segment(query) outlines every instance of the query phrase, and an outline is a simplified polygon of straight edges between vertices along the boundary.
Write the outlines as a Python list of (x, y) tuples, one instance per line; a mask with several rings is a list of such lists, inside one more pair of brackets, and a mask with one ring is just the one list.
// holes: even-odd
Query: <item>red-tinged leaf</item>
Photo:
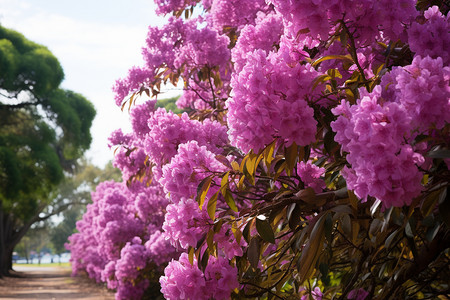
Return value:
[(258, 268), (260, 249), (259, 242), (257, 237), (253, 237), (250, 242), (249, 246), (247, 250), (247, 258), (253, 268), (256, 269)]
[(299, 283), (301, 284), (311, 276), (313, 272), (316, 263), (322, 251), (323, 244), (325, 237), (324, 230), (327, 213), (319, 217), (319, 220), (316, 221), (309, 237), (309, 242), (305, 246), (301, 254), (298, 266), (299, 266)]
[(232, 169), (232, 166), (226, 157), (222, 155), (217, 155), (215, 156), (216, 160), (217, 160), (225, 166), (230, 169)]
[(310, 204), (314, 204), (316, 199), (316, 195), (314, 190), (310, 187), (307, 188), (302, 190), (301, 190), (295, 195), (304, 202)]
[(275, 243), (275, 238), (274, 233), (270, 224), (267, 219), (263, 216), (258, 216), (256, 219), (256, 228), (258, 233), (261, 237), (264, 240), (273, 244)]
[(293, 230), (300, 224), (301, 218), (300, 220), (301, 211), (300, 207), (296, 204), (294, 203), (289, 206), (287, 212), (287, 216), (289, 227)]

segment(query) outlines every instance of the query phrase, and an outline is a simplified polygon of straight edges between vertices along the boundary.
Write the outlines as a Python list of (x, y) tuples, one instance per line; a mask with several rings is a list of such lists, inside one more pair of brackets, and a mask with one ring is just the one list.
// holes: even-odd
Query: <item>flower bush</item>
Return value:
[[(420, 299), (445, 297), (448, 291), (450, 232), (449, 197), (450, 87), (448, 3), (432, 6), (430, 1), (361, 1), (343, 0), (323, 1), (165, 0), (156, 2), (159, 14), (173, 14), (162, 28), (150, 27), (146, 45), (143, 50), (145, 65), (132, 68), (126, 77), (117, 81), (114, 87), (116, 104), (130, 113), (133, 132), (113, 131), (109, 142), (116, 152), (114, 163), (123, 172), (123, 183), (102, 183), (93, 194), (93, 201), (70, 240), (74, 274), (83, 272), (117, 290), (116, 299), (244, 299)], [(177, 105), (187, 111), (179, 115), (154, 106), (164, 85), (177, 85), (181, 80), (185, 86)]]

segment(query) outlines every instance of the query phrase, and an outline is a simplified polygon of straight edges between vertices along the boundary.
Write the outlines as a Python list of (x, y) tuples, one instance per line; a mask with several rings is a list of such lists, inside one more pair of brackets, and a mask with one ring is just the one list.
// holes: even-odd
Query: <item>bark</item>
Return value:
[(40, 207), (36, 212), (34, 216), (20, 226), (17, 226), (13, 216), (5, 212), (0, 201), (0, 277), (9, 276), (12, 269), (12, 254), (16, 246), (25, 235), (34, 223), (48, 219), (48, 218), (65, 210), (71, 203), (63, 205), (51, 213), (43, 217), (39, 217), (40, 213), (44, 210), (45, 206)]

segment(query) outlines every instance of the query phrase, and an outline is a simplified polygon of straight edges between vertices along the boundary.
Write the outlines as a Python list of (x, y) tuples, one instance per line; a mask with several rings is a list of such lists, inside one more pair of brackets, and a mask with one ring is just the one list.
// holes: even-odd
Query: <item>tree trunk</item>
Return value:
[(6, 216), (1, 208), (1, 201), (0, 204), (0, 278), (9, 275), (9, 273), (12, 268), (12, 250), (9, 249), (7, 239), (8, 235), (7, 231), (8, 227), (8, 217)]
[(18, 228), (14, 228), (12, 219), (10, 215), (5, 213), (2, 208), (2, 204), (0, 201), (0, 278), (5, 276), (9, 276), (12, 269), (12, 255), (15, 247), (20, 241), (38, 217), (38, 215), (33, 218), (24, 224), (23, 226)]

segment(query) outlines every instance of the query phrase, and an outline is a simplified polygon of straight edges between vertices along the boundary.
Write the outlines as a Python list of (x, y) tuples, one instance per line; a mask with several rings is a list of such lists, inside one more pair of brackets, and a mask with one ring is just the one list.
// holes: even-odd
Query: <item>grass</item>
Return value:
[(54, 262), (56, 263), (50, 263), (32, 264), (13, 264), (13, 268), (15, 266), (25, 266), (42, 267), (71, 267), (71, 263), (70, 262), (66, 262), (62, 263)]

